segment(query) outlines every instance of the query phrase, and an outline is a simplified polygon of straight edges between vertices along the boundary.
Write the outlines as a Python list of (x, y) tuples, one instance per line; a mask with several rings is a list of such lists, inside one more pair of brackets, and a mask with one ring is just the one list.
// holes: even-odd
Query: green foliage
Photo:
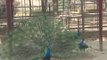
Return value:
[[(41, 52), (43, 48), (47, 46), (51, 47), (54, 54), (58, 52), (65, 53), (69, 51), (71, 51), (75, 49), (77, 44), (78, 38), (75, 32), (72, 32), (67, 29), (67, 27), (62, 24), (61, 20), (56, 19), (55, 17), (49, 16), (38, 16), (34, 18), (30, 18), (19, 22), (13, 30), (9, 33), (8, 38), (8, 42), (9, 40), (12, 46), (12, 48), (14, 52), (15, 53), (18, 55), (22, 50), (19, 49), (21, 49), (26, 50), (29, 46), (30, 48), (29, 47), (28, 51), (32, 51), (36, 52), (36, 55), (40, 55)], [(24, 51), (25, 53), (25, 55), (30, 55), (29, 57), (33, 55), (34, 54), (29, 54)], [(18, 50), (21, 50), (18, 52), (16, 53), (17, 49)], [(27, 48), (25, 48), (26, 46)]]

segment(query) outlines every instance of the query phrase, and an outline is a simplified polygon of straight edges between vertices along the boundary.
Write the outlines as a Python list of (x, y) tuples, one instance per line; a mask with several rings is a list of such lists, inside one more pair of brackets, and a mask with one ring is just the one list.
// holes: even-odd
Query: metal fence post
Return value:
[(85, 24), (84, 20), (85, 22), (84, 17), (84, 2), (85, 4), (84, 0), (81, 0), (81, 9), (82, 21), (82, 38), (84, 39), (85, 34), (84, 36), (85, 30), (84, 26), (85, 28), (84, 24)]
[[(13, 26), (13, 0), (6, 0), (6, 5), (7, 17), (7, 21), (8, 29), (8, 33), (12, 30)], [(8, 41), (9, 45), (8, 43), (9, 55), (9, 60), (13, 59), (12, 58), (12, 51), (13, 53), (12, 46), (12, 41), (10, 40)], [(9, 34), (9, 36), (10, 36), (10, 35)]]
[(99, 16), (99, 43), (100, 47), (99, 47), (102, 52), (103, 50), (103, 37), (102, 39), (103, 32), (103, 28), (102, 23), (103, 25), (102, 19), (103, 15), (102, 17), (103, 12), (102, 14), (103, 8), (102, 3), (103, 5), (103, 0), (98, 0), (98, 4)]
[(7, 15), (7, 19), (8, 31), (12, 29), (13, 27), (13, 0), (6, 0), (6, 5)]

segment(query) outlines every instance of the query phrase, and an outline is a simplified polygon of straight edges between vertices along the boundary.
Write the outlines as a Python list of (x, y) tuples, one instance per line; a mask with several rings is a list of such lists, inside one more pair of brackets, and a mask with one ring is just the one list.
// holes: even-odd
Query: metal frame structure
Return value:
[[(103, 14), (104, 11), (102, 10), (107, 10), (105, 9), (107, 8), (103, 9), (102, 5), (103, 7), (103, 0), (94, 0), (94, 1), (92, 0), (6, 0), (6, 8), (7, 14), (6, 12), (7, 17), (7, 21), (8, 31), (11, 30), (14, 26), (14, 22), (17, 20), (30, 18), (28, 17), (35, 17), (37, 13), (38, 14), (41, 12), (39, 11), (45, 12), (50, 14), (48, 15), (59, 16), (60, 16), (60, 20), (61, 18), (67, 26), (68, 25), (69, 28), (71, 29), (75, 29), (79, 30), (78, 29), (82, 31), (84, 37), (84, 34), (86, 30), (86, 29), (96, 27), (96, 30), (98, 26), (99, 28), (99, 38), (100, 46), (100, 50), (103, 50), (103, 46), (102, 46), (103, 44), (102, 39), (103, 41), (102, 36), (103, 29), (102, 25), (103, 27), (103, 21), (105, 21), (101, 19), (105, 16), (106, 18), (106, 14), (105, 13)], [(100, 22), (97, 24), (99, 25), (95, 24), (96, 26), (88, 27), (90, 26), (86, 24), (88, 24), (91, 23), (86, 21), (90, 20), (90, 21), (94, 18), (95, 18), (98, 17), (97, 22)], [(92, 4), (96, 5), (97, 3), (98, 8), (96, 11), (95, 9), (90, 11), (91, 10), (87, 10), (86, 5), (92, 5)], [(16, 6), (13, 6), (14, 2), (15, 2), (18, 1), (20, 4)], [(73, 21), (74, 19), (74, 21), (77, 20), (77, 23), (74, 23), (77, 24), (75, 28), (74, 25), (71, 24), (74, 24)], [(16, 10), (18, 10), (16, 14), (14, 14), (15, 9)], [(86, 2), (89, 1), (91, 2)], [(106, 7), (106, 3), (105, 6)], [(79, 13), (78, 11), (79, 9)], [(105, 1), (107, 0), (104, 0)], [(82, 8), (79, 8), (80, 7)]]

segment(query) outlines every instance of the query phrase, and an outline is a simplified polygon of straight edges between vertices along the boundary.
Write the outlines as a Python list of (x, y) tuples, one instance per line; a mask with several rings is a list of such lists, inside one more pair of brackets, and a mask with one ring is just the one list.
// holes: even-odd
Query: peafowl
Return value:
[(43, 60), (50, 60), (51, 56), (51, 49), (48, 47), (47, 46), (44, 50), (44, 55), (43, 53), (44, 57)]
[(85, 53), (85, 49), (89, 48), (88, 47), (88, 46), (84, 40), (83, 38), (80, 42), (78, 48), (79, 46), (80, 51), (84, 51)]

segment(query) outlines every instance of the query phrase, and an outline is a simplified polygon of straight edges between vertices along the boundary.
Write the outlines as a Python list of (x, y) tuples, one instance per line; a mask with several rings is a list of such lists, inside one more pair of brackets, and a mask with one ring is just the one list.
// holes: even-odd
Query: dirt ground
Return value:
[[(72, 58), (68, 59), (70, 58), (67, 59), (66, 60), (107, 60), (107, 37), (105, 38), (104, 36), (103, 41), (103, 51), (100, 51), (99, 48), (99, 43), (98, 39), (94, 40), (89, 40), (85, 41), (87, 42), (87, 44), (91, 47), (87, 49), (86, 52), (81, 54), (80, 52), (79, 55), (75, 57), (74, 57), (71, 59)], [(0, 60), (3, 60), (4, 60), (4, 59), (2, 59), (0, 56)], [(65, 60), (65, 59), (58, 59), (59, 60)], [(1, 47), (3, 45), (1, 44), (0, 44)], [(52, 59), (52, 60), (56, 60), (56, 59)], [(7, 60), (9, 59), (5, 59), (6, 60)], [(0, 50), (1, 51), (1, 48)], [(3, 52), (0, 52), (1, 53)]]
[(82, 53), (80, 56), (76, 57), (75, 56), (73, 60), (107, 60), (107, 38), (104, 37), (103, 40), (103, 51), (100, 51), (99, 47), (99, 43), (98, 39), (97, 39), (93, 41), (89, 41), (91, 40), (87, 41), (87, 44), (91, 47), (87, 49), (85, 53), (84, 52), (82, 56)]

